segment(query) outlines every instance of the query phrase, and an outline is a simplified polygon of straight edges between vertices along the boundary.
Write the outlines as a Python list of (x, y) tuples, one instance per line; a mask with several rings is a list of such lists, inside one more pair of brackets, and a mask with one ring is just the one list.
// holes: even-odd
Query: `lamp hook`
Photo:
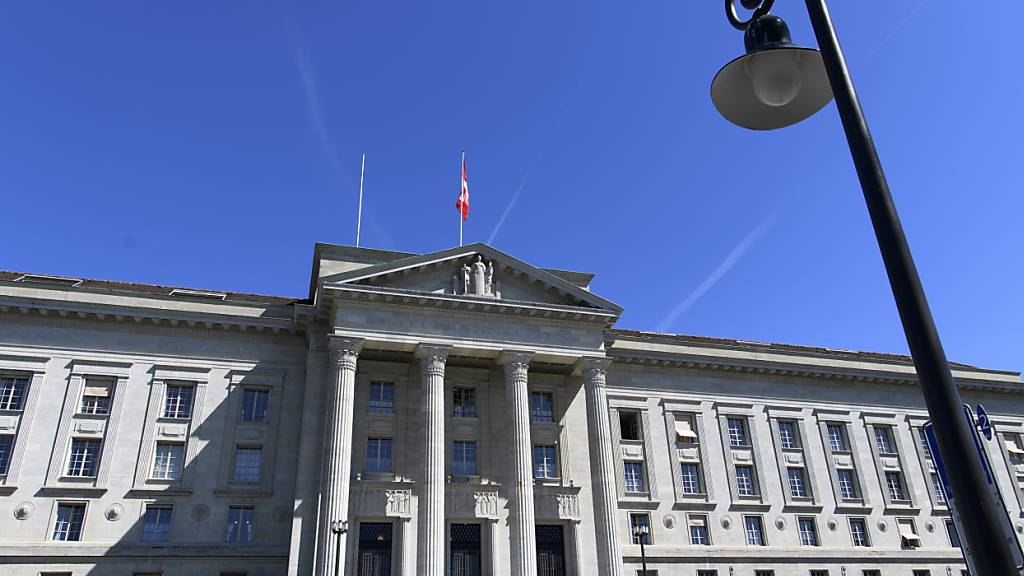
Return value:
[(744, 31), (749, 24), (760, 17), (768, 14), (775, 0), (739, 0), (745, 9), (754, 11), (748, 20), (740, 20), (735, 5), (735, 0), (725, 0), (726, 14), (731, 25), (738, 30)]

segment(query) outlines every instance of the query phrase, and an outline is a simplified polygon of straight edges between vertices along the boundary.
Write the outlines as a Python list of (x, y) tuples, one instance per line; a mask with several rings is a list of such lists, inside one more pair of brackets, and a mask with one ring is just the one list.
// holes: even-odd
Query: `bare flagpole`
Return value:
[[(465, 152), (462, 151), (459, 171), (460, 185), (460, 199), (464, 190), (465, 164)], [(459, 222), (459, 247), (463, 246), (463, 223), (464, 219), (463, 214), (463, 210), (461, 207), (458, 212)]]
[(361, 217), (363, 198), (363, 186), (365, 171), (365, 152), (362, 155), (362, 161), (359, 194), (359, 199), (357, 217), (357, 226), (355, 247), (359, 247), (360, 243), (361, 221)]

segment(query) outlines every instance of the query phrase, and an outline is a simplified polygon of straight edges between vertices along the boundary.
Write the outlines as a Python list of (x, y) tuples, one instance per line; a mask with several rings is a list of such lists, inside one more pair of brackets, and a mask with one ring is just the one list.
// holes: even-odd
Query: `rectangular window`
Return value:
[(859, 499), (858, 492), (853, 470), (849, 469), (840, 469), (836, 471), (838, 484), (842, 498), (847, 499)]
[(450, 538), (449, 543), (449, 576), (478, 576), (482, 573), (481, 568), (481, 524), (468, 524), (452, 523), (449, 527)]
[(533, 459), (534, 477), (540, 479), (553, 479), (557, 478), (556, 454), (556, 449), (554, 445), (535, 445), (533, 448)]
[(862, 572), (863, 576), (881, 576), (881, 572), (880, 570), (872, 569), (867, 569)]
[(760, 516), (744, 516), (744, 524), (747, 544), (753, 546), (766, 546), (766, 541), (764, 537), (763, 523)]
[(619, 410), (620, 432), (620, 438), (623, 440), (634, 441), (638, 441), (642, 439), (641, 432), (640, 413), (635, 411)]
[(261, 479), (262, 447), (248, 447), (240, 446), (236, 448), (233, 475), (233, 481), (242, 482), (259, 482)]
[(689, 521), (690, 542), (694, 545), (711, 545), (707, 524), (707, 516), (694, 516), (690, 516)]
[(889, 426), (877, 426), (873, 426), (876, 442), (877, 449), (880, 454), (891, 454), (895, 453), (893, 445), (891, 430)]
[(0, 476), (4, 476), (8, 473), (11, 457), (13, 450), (15, 437), (11, 435), (0, 435)]
[(730, 443), (731, 447), (746, 447), (750, 445), (747, 437), (746, 418), (730, 417), (727, 420), (727, 424)]
[(628, 493), (645, 493), (645, 476), (642, 462), (632, 461), (624, 462), (625, 490)]
[(370, 382), (370, 392), (368, 408), (368, 412), (372, 414), (394, 414), (394, 384), (390, 382), (376, 381)]
[(688, 463), (681, 463), (680, 467), (682, 490), (683, 494), (703, 494), (703, 488), (701, 484), (701, 479), (700, 468), (698, 464)]
[(677, 416), (675, 423), (676, 443), (686, 445), (699, 444), (699, 437), (693, 424), (693, 420), (692, 416)]
[(898, 472), (886, 472), (885, 475), (889, 496), (892, 501), (905, 501), (907, 500), (903, 482), (902, 474)]
[(946, 496), (945, 491), (938, 474), (936, 473), (930, 473), (933, 492), (936, 503), (941, 504), (946, 504)]
[(853, 546), (858, 547), (869, 547), (870, 544), (866, 527), (866, 521), (862, 518), (851, 518), (849, 521), (851, 537)]
[(456, 476), (473, 476), (477, 474), (476, 450), (476, 442), (472, 441), (455, 441), (453, 447), (452, 474)]
[(194, 388), (192, 385), (169, 384), (166, 387), (163, 416), (165, 418), (187, 419), (191, 417)]
[(55, 541), (81, 541), (82, 531), (86, 506), (84, 503), (60, 503), (58, 506), (57, 515), (52, 538)]
[(143, 523), (143, 531), (142, 540), (146, 542), (166, 542), (168, 540), (172, 510), (172, 506), (159, 506), (151, 505), (146, 507)]
[(819, 546), (817, 531), (813, 517), (802, 517), (798, 519), (798, 527), (800, 535), (801, 544), (805, 546)]
[(845, 426), (842, 424), (827, 424), (826, 426), (830, 447), (833, 452), (845, 452), (849, 450), (845, 432)]
[(85, 386), (79, 411), (81, 414), (100, 415), (105, 415), (109, 414), (111, 396), (113, 387), (112, 383), (99, 381), (87, 380)]
[(931, 574), (930, 570), (924, 569), (917, 569), (912, 572), (913, 576), (930, 576)]
[(778, 420), (780, 442), (783, 449), (796, 449), (801, 447), (798, 429), (795, 421), (789, 420)]
[(946, 520), (945, 525), (947, 533), (951, 546), (955, 548), (961, 548), (961, 542), (957, 531), (953, 521), (951, 520)]
[(530, 406), (531, 422), (542, 423), (548, 423), (553, 422), (553, 394), (550, 392), (530, 392)]
[(0, 410), (22, 410), (25, 393), (28, 383), (28, 378), (4, 376), (0, 378)]
[(757, 496), (756, 484), (754, 480), (754, 476), (753, 467), (748, 465), (737, 465), (735, 468), (738, 494), (741, 496)]
[(95, 477), (97, 472), (101, 443), (99, 440), (93, 440), (73, 439), (72, 441), (68, 466), (66, 475), (72, 477)]
[(176, 480), (180, 478), (181, 469), (183, 458), (184, 448), (184, 444), (172, 443), (158, 442), (156, 446), (152, 473), (151, 478), (162, 480)]
[(463, 418), (473, 418), (477, 416), (476, 405), (475, 389), (471, 388), (463, 388), (455, 387), (453, 394), (453, 416)]
[(716, 570), (698, 570), (697, 572), (697, 576), (718, 576), (718, 571)]
[(252, 542), (254, 530), (254, 508), (247, 506), (230, 506), (229, 508), (225, 539), (226, 542)]
[(829, 576), (829, 571), (827, 570), (811, 570), (809, 574), (809, 576)]
[(909, 518), (897, 519), (897, 524), (898, 532), (901, 538), (901, 547), (904, 549), (912, 549), (920, 547), (921, 543), (920, 537), (916, 533), (916, 529), (913, 520)]
[(921, 428), (917, 428), (918, 437), (918, 441), (925, 456), (929, 460), (933, 459), (933, 457), (930, 446), (929, 446), (924, 428), (920, 427)]
[(367, 452), (366, 471), (373, 473), (388, 473), (392, 472), (392, 451), (393, 441), (389, 438), (369, 438), (367, 441)]
[(799, 498), (803, 498), (808, 497), (808, 493), (806, 485), (805, 472), (803, 468), (797, 467), (788, 467), (787, 469), (791, 496)]
[(645, 546), (652, 544), (650, 530), (650, 515), (646, 513), (630, 513), (630, 520), (632, 543), (637, 546), (642, 540)]
[(267, 411), (269, 399), (269, 391), (264, 389), (259, 389), (247, 388), (243, 390), (243, 403), (241, 415), (241, 421), (246, 422), (264, 422), (267, 418)]

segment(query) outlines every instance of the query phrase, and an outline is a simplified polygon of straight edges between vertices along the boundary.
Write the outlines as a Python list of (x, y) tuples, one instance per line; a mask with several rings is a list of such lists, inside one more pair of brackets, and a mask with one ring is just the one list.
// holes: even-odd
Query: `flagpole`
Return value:
[(363, 198), (363, 186), (365, 171), (365, 152), (362, 155), (362, 160), (360, 182), (358, 207), (357, 218), (357, 226), (355, 247), (359, 247), (360, 243), (361, 221), (361, 217)]
[[(465, 161), (465, 152), (462, 150), (459, 171), (459, 180), (460, 197), (462, 195)], [(459, 246), (463, 247), (463, 225), (464, 219), (462, 209), (458, 210), (459, 224)]]

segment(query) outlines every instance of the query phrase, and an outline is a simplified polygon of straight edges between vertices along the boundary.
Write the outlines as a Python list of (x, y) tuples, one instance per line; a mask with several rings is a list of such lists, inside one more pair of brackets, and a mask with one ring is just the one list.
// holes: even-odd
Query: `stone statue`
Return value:
[(482, 296), (487, 294), (486, 277), (486, 266), (482, 260), (482, 256), (478, 255), (472, 266), (473, 286), (473, 294), (475, 295)]
[(470, 281), (471, 271), (469, 265), (463, 264), (461, 271), (462, 273), (463, 294), (470, 294)]
[(486, 288), (486, 295), (495, 295), (494, 278), (494, 274), (493, 261), (489, 261), (487, 265)]

